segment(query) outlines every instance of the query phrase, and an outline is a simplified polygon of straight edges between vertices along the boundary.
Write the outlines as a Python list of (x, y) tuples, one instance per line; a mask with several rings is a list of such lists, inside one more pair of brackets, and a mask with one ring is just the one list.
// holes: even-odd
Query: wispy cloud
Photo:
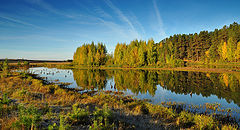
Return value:
[(39, 6), (44, 9), (45, 9), (50, 12), (55, 14), (70, 18), (74, 18), (76, 16), (72, 15), (62, 12), (59, 10), (55, 8), (54, 7), (43, 0), (24, 0), (29, 3), (38, 5)]
[[(74, 10), (76, 11), (71, 12), (71, 11), (69, 12), (65, 10), (65, 11), (60, 10), (57, 8), (53, 6), (47, 2), (43, 0), (25, 0), (26, 2), (37, 5), (42, 8), (51, 13), (56, 15), (71, 19), (72, 24), (73, 23), (82, 24), (90, 25), (97, 24), (98, 19), (99, 18), (92, 15), (91, 14), (93, 11), (87, 7), (83, 5), (82, 4), (81, 2), (77, 1), (75, 1), (77, 5), (80, 8), (85, 10), (85, 12), (81, 12)], [(95, 11), (101, 15), (101, 16), (106, 17), (111, 17), (110, 15), (100, 8), (97, 8)], [(86, 13), (87, 12), (89, 13)]]
[(24, 25), (36, 28), (40, 29), (44, 29), (43, 28), (35, 25), (21, 20), (11, 17), (1, 14), (0, 13), (0, 18), (5, 19), (12, 22)]
[(139, 38), (140, 36), (136, 29), (135, 28), (130, 20), (124, 15), (120, 9), (115, 6), (112, 2), (108, 0), (104, 0), (107, 5), (117, 14), (118, 14), (118, 15), (120, 19), (121, 20), (126, 23), (127, 23), (127, 24), (129, 27), (130, 31), (136, 35), (135, 38)]
[(101, 8), (100, 7), (96, 7), (95, 10), (95, 12), (99, 14), (100, 16), (104, 18), (109, 18), (107, 19), (112, 18), (112, 16), (106, 12)]
[(157, 1), (155, 0), (153, 0), (153, 6), (156, 14), (157, 20), (158, 26), (157, 24), (158, 28), (158, 32), (160, 36), (164, 36), (165, 38), (166, 34), (165, 31), (163, 27), (163, 23), (159, 10), (157, 5)]
[[(85, 10), (84, 14), (79, 12), (79, 13), (73, 12), (75, 13), (67, 13), (60, 10), (51, 5), (46, 1), (42, 0), (25, 0), (26, 2), (37, 5), (42, 8), (56, 15), (57, 15), (73, 19), (70, 23), (80, 24), (89, 25), (103, 25), (110, 28), (115, 34), (117, 33), (121, 36), (125, 38), (128, 37), (127, 39), (132, 39), (137, 38), (141, 38), (140, 34), (134, 26), (133, 22), (131, 22), (128, 17), (124, 15), (122, 11), (118, 8), (109, 0), (104, 0), (104, 1), (117, 15), (121, 21), (125, 23), (125, 25), (120, 24), (116, 22), (113, 18), (115, 16), (112, 16), (102, 8), (98, 6), (94, 8), (94, 7), (90, 9), (90, 8), (83, 5), (83, 3), (77, 1), (77, 6), (78, 6)], [(144, 30), (138, 21), (134, 21), (135, 25), (139, 26), (141, 31)], [(133, 18), (136, 20), (136, 17)], [(87, 14), (85, 13), (88, 12)]]
[(141, 38), (145, 38), (146, 37), (146, 33), (144, 28), (140, 22), (139, 21), (137, 17), (131, 12), (130, 11), (131, 18), (135, 26), (136, 24), (139, 29), (143, 37)]
[(124, 38), (126, 38), (130, 36), (126, 34), (124, 28), (121, 26), (113, 22), (104, 20), (100, 18), (98, 18), (100, 22), (102, 22), (103, 25), (109, 27), (113, 32), (114, 30), (115, 35), (117, 32), (119, 37), (120, 36)]
[(9, 40), (7, 41), (12, 40), (22, 40), (26, 41), (31, 40), (35, 40), (35, 41), (39, 39), (43, 39), (47, 41), (60, 42), (67, 42), (65, 43), (69, 42), (73, 42), (70, 40), (68, 40), (64, 39), (51, 36), (43, 35), (20, 35), (16, 36), (0, 36), (0, 40)]

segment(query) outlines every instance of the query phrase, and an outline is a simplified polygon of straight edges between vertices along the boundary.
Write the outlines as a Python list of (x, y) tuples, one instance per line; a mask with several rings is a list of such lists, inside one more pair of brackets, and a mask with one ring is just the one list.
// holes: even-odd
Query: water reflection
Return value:
[[(85, 69), (85, 70), (76, 69), (72, 70), (68, 70), (52, 68), (47, 68), (42, 67), (38, 68), (30, 68), (29, 71), (33, 73), (37, 74), (42, 77), (51, 82), (65, 82), (72, 83), (67, 87), (74, 88), (78, 87), (85, 90), (103, 90), (120, 91), (128, 95), (132, 95), (140, 99), (150, 99), (152, 104), (158, 104), (169, 101), (174, 102), (180, 102), (185, 104), (187, 109), (193, 110), (187, 106), (192, 105), (204, 105), (207, 103), (220, 103), (222, 109), (230, 108), (233, 110), (233, 114), (236, 118), (240, 119), (240, 73), (233, 73), (229, 74), (223, 73), (210, 73), (179, 71), (158, 71), (154, 70), (150, 71), (140, 70), (89, 70)], [(198, 113), (204, 112), (204, 109), (199, 109)]]
[(240, 78), (238, 74), (212, 73), (191, 72), (180, 72), (176, 71), (172, 72), (168, 71), (163, 71), (158, 73), (159, 78), (159, 84), (168, 90), (175, 93), (180, 94), (189, 94), (193, 93), (198, 95), (202, 95), (204, 97), (208, 97), (212, 95), (216, 95), (217, 97), (221, 99), (222, 98), (226, 99), (229, 103), (233, 101), (233, 102), (239, 106), (240, 104), (240, 82)]
[(76, 80), (77, 86), (79, 86), (85, 89), (102, 89), (106, 87), (107, 79), (108, 75), (106, 71), (102, 70), (73, 70), (73, 75), (75, 82)]
[[(77, 84), (85, 89), (105, 89), (108, 85), (109, 89), (119, 91), (131, 91), (134, 95), (148, 94), (154, 97), (157, 89), (157, 85), (159, 85), (163, 88), (172, 92), (172, 93), (179, 94), (190, 95), (191, 97), (195, 94), (204, 97), (209, 97), (212, 95), (216, 95), (220, 99), (226, 99), (227, 103), (233, 102), (239, 106), (240, 104), (240, 76), (237, 74), (213, 73), (192, 72), (174, 71), (155, 71), (133, 70), (73, 70), (73, 77)], [(109, 79), (113, 78), (114, 82)], [(107, 82), (108, 81), (111, 83), (107, 84)]]

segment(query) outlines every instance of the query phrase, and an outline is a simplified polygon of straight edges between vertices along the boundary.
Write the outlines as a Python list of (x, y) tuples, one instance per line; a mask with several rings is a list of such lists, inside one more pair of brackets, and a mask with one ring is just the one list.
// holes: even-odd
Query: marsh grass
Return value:
[[(24, 129), (39, 128), (60, 129), (73, 128), (80, 125), (87, 125), (92, 126), (86, 128), (95, 129), (111, 129), (116, 127), (118, 121), (116, 121), (113, 111), (125, 111), (121, 114), (132, 116), (140, 116), (144, 115), (150, 117), (155, 120), (160, 120), (161, 124), (160, 125), (171, 123), (178, 128), (188, 128), (197, 129), (238, 128), (235, 122), (223, 122), (210, 115), (204, 114), (195, 114), (187, 112), (173, 105), (168, 104), (169, 106), (167, 107), (163, 105), (154, 105), (144, 101), (136, 99), (130, 96), (125, 96), (121, 94), (106, 92), (100, 92), (93, 94), (84, 93), (82, 94), (77, 91), (72, 91), (61, 87), (55, 84), (50, 84), (41, 79), (34, 77), (34, 75), (27, 74), (27, 76), (23, 76), (17, 72), (11, 72), (8, 77), (0, 78), (0, 91), (3, 93), (7, 93), (7, 95), (4, 94), (1, 99), (0, 108), (2, 112), (0, 121), (5, 120), (1, 127), (3, 128), (15, 128), (19, 129), (26, 128)], [(215, 111), (218, 109), (218, 104), (216, 105), (208, 105), (207, 107)], [(90, 109), (86, 106), (95, 106), (94, 109)], [(46, 125), (40, 125), (46, 123), (46, 120), (51, 121)], [(69, 110), (64, 110), (69, 106), (73, 107)], [(16, 103), (12, 103), (11, 99), (16, 100)]]

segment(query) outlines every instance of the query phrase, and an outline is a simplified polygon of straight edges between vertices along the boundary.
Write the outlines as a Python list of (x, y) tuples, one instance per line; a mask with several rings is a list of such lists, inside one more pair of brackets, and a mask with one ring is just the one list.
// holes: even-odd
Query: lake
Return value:
[[(59, 82), (63, 82), (72, 83), (66, 87), (73, 88), (79, 88), (88, 91), (94, 90), (101, 91), (112, 90), (110, 91), (122, 92), (126, 95), (130, 95), (135, 97), (139, 99), (147, 99), (150, 103), (155, 104), (163, 104), (167, 102), (175, 102), (179, 104), (184, 104), (184, 109), (200, 113), (206, 112), (206, 110), (203, 106), (207, 104), (220, 104), (221, 109), (226, 109), (223, 111), (215, 111), (216, 113), (223, 114), (229, 114), (239, 120), (240, 116), (240, 77), (239, 73), (233, 73), (229, 74), (225, 73), (211, 73), (195, 72), (179, 71), (157, 70), (114, 70), (80, 69), (61, 69), (51, 68), (38, 67), (34, 68), (30, 68), (29, 71), (32, 73), (37, 74), (41, 77), (43, 77), (50, 82), (58, 83)], [(227, 112), (229, 110), (232, 112)]]

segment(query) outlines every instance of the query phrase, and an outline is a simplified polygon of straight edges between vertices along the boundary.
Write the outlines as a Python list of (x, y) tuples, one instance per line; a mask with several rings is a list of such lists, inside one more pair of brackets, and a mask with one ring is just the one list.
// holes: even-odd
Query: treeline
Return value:
[(178, 66), (183, 66), (183, 62), (181, 59), (175, 58), (175, 56), (173, 54), (173, 47), (165, 49), (166, 48), (162, 46), (164, 45), (162, 44), (157, 43), (156, 45), (153, 39), (149, 39), (148, 42), (140, 40), (141, 41), (136, 40), (132, 41), (131, 42), (128, 46), (124, 43), (119, 44), (119, 42), (117, 45), (114, 52), (114, 64), (122, 66), (140, 67), (145, 66), (160, 66), (158, 67), (167, 66), (175, 67)]
[(85, 44), (77, 49), (76, 53), (74, 55), (74, 62), (78, 64), (97, 65), (107, 65), (111, 64), (117, 66), (128, 66), (132, 67), (153, 66), (163, 67), (164, 66), (175, 67), (184, 65), (184, 61), (192, 62), (211, 63), (215, 63), (236, 62), (240, 62), (240, 25), (235, 22), (229, 26), (225, 26), (221, 29), (216, 29), (210, 32), (206, 31), (201, 31), (200, 33), (188, 34), (179, 34), (171, 36), (157, 43), (153, 39), (147, 40), (149, 41), (137, 40), (131, 41), (130, 44), (122, 43), (117, 43), (114, 53), (114, 57), (110, 56), (107, 57), (107, 52), (105, 46), (102, 44), (94, 45), (94, 43), (90, 44)]
[(102, 43), (98, 43), (96, 46), (93, 41), (91, 44), (85, 44), (80, 47), (79, 46), (74, 54), (73, 59), (73, 63), (80, 65), (87, 65), (94, 66), (105, 65), (105, 64), (107, 60), (107, 51), (106, 46)]
[(197, 33), (193, 34), (186, 35), (186, 34), (170, 36), (171, 37), (164, 39), (157, 45), (162, 46), (160, 51), (164, 52), (161, 57), (165, 57), (168, 55), (170, 55), (177, 59), (196, 61), (201, 61), (206, 63), (213, 62), (235, 62), (240, 61), (240, 25), (234, 22), (234, 23), (229, 26), (225, 26), (221, 29), (215, 29), (215, 30), (211, 32), (205, 31), (201, 31), (198, 35)]

